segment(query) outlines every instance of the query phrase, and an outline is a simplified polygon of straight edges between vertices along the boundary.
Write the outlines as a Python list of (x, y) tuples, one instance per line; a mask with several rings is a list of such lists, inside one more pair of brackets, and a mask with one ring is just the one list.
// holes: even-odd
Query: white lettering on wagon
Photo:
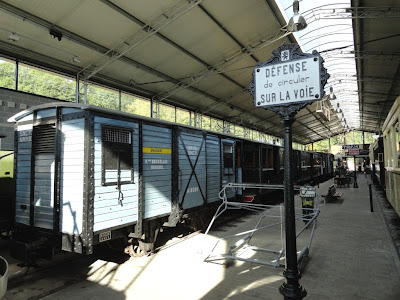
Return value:
[(18, 134), (18, 141), (21, 143), (27, 142), (31, 142), (32, 140), (32, 130), (26, 130), (24, 131), (20, 131)]
[(152, 170), (160, 170), (164, 169), (164, 165), (168, 164), (168, 160), (158, 159), (145, 159), (144, 162), (145, 164), (149, 164), (151, 165), (150, 168)]
[(198, 155), (199, 147), (195, 146), (186, 146), (186, 149), (189, 156), (196, 156)]
[(195, 193), (200, 191), (199, 187), (190, 187), (189, 189), (188, 187), (187, 193)]

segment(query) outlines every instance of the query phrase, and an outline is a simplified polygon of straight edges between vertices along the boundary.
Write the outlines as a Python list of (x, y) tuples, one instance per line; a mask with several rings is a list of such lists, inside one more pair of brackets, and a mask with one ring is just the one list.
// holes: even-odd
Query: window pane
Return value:
[(202, 128), (206, 130), (210, 130), (211, 128), (211, 124), (210, 117), (204, 116), (202, 116)]
[[(119, 106), (119, 95), (118, 91), (108, 89), (93, 85), (88, 84), (87, 91), (87, 104), (93, 105), (97, 106), (111, 109), (118, 110)], [(81, 96), (80, 98), (80, 102), (84, 102), (84, 85), (85, 84), (81, 83), (80, 88), (80, 92)]]
[(118, 155), (117, 151), (113, 151), (114, 144), (112, 143), (103, 143), (104, 166), (105, 170), (117, 170), (118, 168)]
[(229, 144), (223, 144), (223, 157), (224, 169), (224, 173), (225, 175), (229, 175), (233, 174), (233, 145)]
[(370, 144), (374, 143), (375, 140), (374, 139), (372, 136), (373, 134), (368, 132), (364, 132), (364, 143), (366, 144)]
[(267, 148), (263, 148), (262, 151), (262, 167), (265, 168), (273, 168), (273, 149)]
[(234, 125), (228, 122), (224, 122), (224, 133), (230, 134), (232, 133), (234, 129)]
[(319, 154), (315, 153), (313, 156), (313, 163), (314, 167), (316, 165), (320, 165), (322, 160), (322, 158), (321, 154)]
[(15, 89), (15, 76), (16, 64), (13, 62), (5, 60), (0, 59), (0, 87), (11, 89)]
[(317, 141), (319, 142), (314, 143), (314, 150), (317, 151), (322, 152), (327, 151), (325, 152), (329, 151), (329, 139), (324, 139), (326, 140)]
[(71, 101), (71, 102), (75, 101), (75, 91), (76, 85), (74, 80), (70, 78), (66, 77), (37, 68), (22, 64), (19, 64), (18, 89), (20, 91), (30, 93), (53, 98), (62, 100)]
[(125, 144), (120, 146), (119, 153), (120, 166), (120, 170), (131, 170), (133, 165), (133, 158), (131, 148), (132, 150), (132, 145), (130, 144)]
[(122, 93), (124, 94), (121, 94), (121, 111), (139, 115), (149, 117), (151, 117), (151, 102), (148, 100), (141, 99), (136, 97), (132, 95), (126, 94)]
[(132, 170), (132, 153), (130, 144), (110, 143), (103, 143), (104, 159), (104, 164), (105, 170), (109, 170), (114, 171), (118, 170), (118, 160), (120, 165), (120, 170)]
[[(104, 167), (102, 174), (102, 185), (112, 185), (128, 183), (132, 183), (133, 158), (132, 139), (132, 131), (121, 128), (103, 126), (102, 129), (102, 164)], [(128, 176), (126, 172), (122, 175), (122, 171), (129, 171)]]
[(219, 120), (211, 118), (211, 129), (212, 131), (222, 133), (223, 131), (223, 121), (221, 120)]
[(354, 139), (354, 144), (363, 144), (362, 137), (362, 132), (360, 131), (353, 131)]
[(279, 150), (279, 151), (280, 167), (283, 168), (284, 166), (284, 151), (281, 147)]
[(178, 109), (177, 107), (176, 112), (176, 122), (182, 124), (186, 125), (190, 125), (190, 115), (189, 111), (184, 110), (182, 109)]
[(345, 139), (346, 145), (351, 145), (356, 144), (355, 141), (354, 135), (354, 131), (352, 131), (347, 133), (346, 132)]
[(245, 149), (244, 156), (243, 166), (246, 167), (254, 168), (258, 166), (259, 164), (259, 153), (258, 146), (257, 148), (253, 148)]
[(311, 166), (311, 161), (310, 154), (305, 152), (302, 152), (301, 162), (301, 166), (304, 167), (309, 166), (307, 167)]
[(160, 116), (160, 120), (170, 121), (171, 122), (175, 122), (175, 108), (171, 106), (162, 104), (159, 105)]
[(342, 143), (342, 142), (339, 135), (335, 136), (330, 139), (332, 147), (334, 145), (341, 145)]
[(253, 139), (257, 141), (260, 141), (260, 135), (258, 131), (253, 131)]
[(236, 125), (235, 126), (235, 135), (239, 137), (244, 137), (244, 128), (240, 126)]
[(254, 130), (250, 130), (249, 128), (248, 132), (249, 134), (249, 138), (253, 140), (256, 140), (257, 142), (258, 138), (258, 132)]

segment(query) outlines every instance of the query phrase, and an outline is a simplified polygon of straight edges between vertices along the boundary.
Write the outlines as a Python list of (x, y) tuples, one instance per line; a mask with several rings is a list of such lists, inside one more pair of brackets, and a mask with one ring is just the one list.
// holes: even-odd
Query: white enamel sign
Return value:
[[(265, 66), (255, 69), (254, 77), (255, 85), (255, 107), (263, 107), (279, 105), (285, 105), (291, 103), (301, 102), (321, 99), (323, 91), (321, 86), (320, 65), (320, 57), (314, 56), (308, 58), (293, 60), (289, 60), (278, 63)], [(285, 53), (283, 50), (282, 55)]]

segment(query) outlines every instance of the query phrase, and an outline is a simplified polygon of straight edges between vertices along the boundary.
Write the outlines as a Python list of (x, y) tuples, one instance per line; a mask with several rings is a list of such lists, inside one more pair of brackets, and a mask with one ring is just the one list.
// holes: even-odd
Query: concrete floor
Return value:
[[(121, 264), (99, 259), (90, 264), (81, 275), (88, 278), (43, 299), (163, 299), (185, 300), (198, 299), (283, 299), (278, 290), (285, 280), (282, 274), (285, 268), (238, 261), (228, 267), (220, 261), (212, 262), (204, 261), (217, 242), (219, 237), (226, 236), (253, 228), (259, 217), (253, 213), (219, 228), (213, 228), (209, 235), (200, 234), (163, 250), (152, 256), (132, 259)], [(303, 270), (300, 283), (308, 293), (305, 299), (400, 299), (400, 262), (389, 235), (378, 205), (374, 199), (374, 212), (370, 212), (367, 178), (359, 175), (357, 188), (348, 187), (336, 189), (343, 192), (343, 201), (325, 204), (321, 209), (311, 246), (309, 258)], [(282, 249), (280, 225), (255, 232), (251, 245), (273, 249)], [(276, 256), (248, 250), (242, 256), (271, 262)], [(297, 250), (308, 244), (311, 229), (306, 229), (297, 242)], [(226, 251), (227, 246), (237, 241), (240, 236), (218, 242), (217, 251)], [(334, 181), (330, 180), (320, 185), (318, 191), (323, 194)], [(261, 225), (276, 223), (278, 219), (268, 218)], [(7, 292), (5, 299), (16, 299), (11, 292)], [(297, 221), (296, 225), (298, 230), (303, 226), (303, 221)], [(296, 196), (296, 207), (300, 207), (300, 199)]]

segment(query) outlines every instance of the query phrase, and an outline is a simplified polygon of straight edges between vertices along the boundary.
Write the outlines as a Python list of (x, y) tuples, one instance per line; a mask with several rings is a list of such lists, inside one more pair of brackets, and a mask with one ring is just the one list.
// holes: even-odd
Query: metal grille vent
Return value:
[(114, 129), (110, 128), (104, 128), (103, 131), (103, 142), (114, 142), (118, 143), (131, 144), (131, 136), (130, 131)]
[(54, 153), (55, 151), (55, 135), (56, 131), (55, 124), (49, 124), (47, 125), (41, 125), (34, 127), (34, 134), (35, 138), (34, 141), (34, 145), (35, 153)]

